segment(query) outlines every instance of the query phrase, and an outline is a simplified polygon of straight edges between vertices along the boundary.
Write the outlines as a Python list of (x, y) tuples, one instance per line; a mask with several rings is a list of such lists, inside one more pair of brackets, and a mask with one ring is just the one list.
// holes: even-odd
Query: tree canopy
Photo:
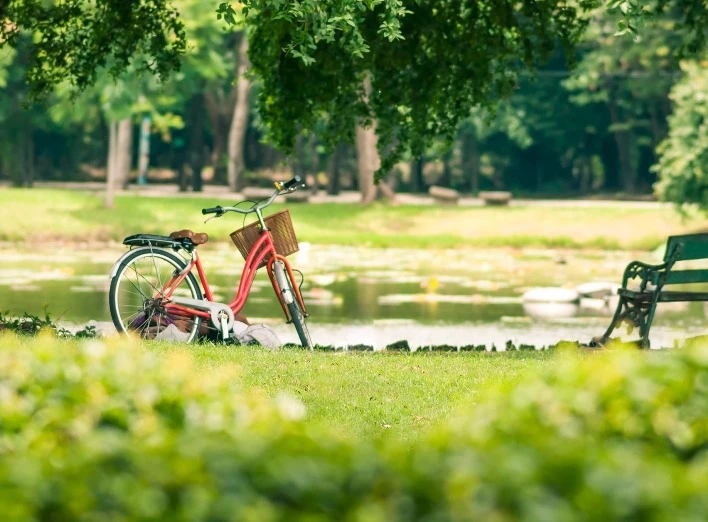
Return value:
[(679, 202), (697, 203), (704, 208), (708, 208), (708, 60), (701, 62), (684, 62), (685, 78), (672, 88), (671, 97), (675, 105), (674, 113), (670, 116), (668, 137), (659, 147), (660, 160), (655, 169), (663, 175), (657, 187), (658, 194), (665, 200)]
[(0, 0), (0, 47), (16, 47), (22, 34), (33, 34), (33, 42), (28, 51), (27, 80), (31, 88), (30, 95), (35, 98), (46, 95), (58, 85), (68, 80), (80, 91), (95, 83), (99, 71), (105, 67), (113, 76), (117, 76), (131, 66), (140, 71), (154, 73), (163, 79), (180, 67), (180, 60), (185, 51), (185, 38), (184, 26), (172, 0), (83, 0), (61, 1), (29, 0)]
[[(597, 9), (616, 9), (620, 16), (619, 33), (637, 34), (644, 19), (672, 11), (688, 36), (684, 49), (692, 53), (705, 48), (708, 23), (708, 3), (704, 0), (543, 0), (450, 0), (442, 3), (430, 0), (245, 0), (239, 3), (214, 3), (214, 16), (231, 23), (245, 24), (249, 33), (252, 74), (260, 81), (258, 110), (270, 140), (282, 150), (291, 150), (298, 134), (318, 128), (329, 145), (352, 139), (356, 123), (376, 121), (383, 175), (408, 149), (417, 156), (436, 138), (451, 141), (461, 123), (477, 110), (493, 108), (499, 100), (512, 94), (526, 71), (532, 71), (560, 46), (567, 60), (573, 61), (577, 44)], [(177, 3), (172, 0), (0, 0), (0, 46), (15, 47), (22, 32), (34, 34), (28, 50), (27, 76), (33, 96), (40, 96), (67, 79), (79, 91), (94, 83), (101, 68), (116, 76), (124, 70), (151, 71), (163, 78), (180, 67), (180, 59), (187, 49), (185, 31)], [(370, 80), (370, 93), (363, 87)]]

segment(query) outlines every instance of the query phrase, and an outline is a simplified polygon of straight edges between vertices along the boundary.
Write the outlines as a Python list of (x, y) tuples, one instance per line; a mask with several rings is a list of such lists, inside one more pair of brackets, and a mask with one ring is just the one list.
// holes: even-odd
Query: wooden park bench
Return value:
[(453, 189), (437, 186), (431, 186), (429, 189), (429, 194), (433, 199), (433, 201), (437, 203), (444, 204), (457, 205), (459, 200), (460, 196), (458, 191)]
[(481, 198), (486, 205), (504, 206), (509, 204), (512, 198), (511, 192), (501, 191), (483, 191), (479, 193), (480, 200)]
[[(708, 291), (664, 291), (666, 285), (687, 285), (708, 283), (708, 268), (676, 270), (674, 265), (678, 262), (708, 259), (708, 233), (670, 236), (667, 243), (663, 264), (651, 265), (636, 261), (631, 262), (625, 270), (621, 287), (618, 291), (619, 302), (611, 323), (604, 335), (591, 341), (591, 346), (604, 345), (610, 338), (611, 333), (624, 321), (629, 322), (630, 327), (639, 327), (641, 348), (650, 348), (649, 332), (654, 316), (657, 304), (663, 302), (708, 301)], [(640, 278), (638, 289), (628, 289), (628, 282)]]

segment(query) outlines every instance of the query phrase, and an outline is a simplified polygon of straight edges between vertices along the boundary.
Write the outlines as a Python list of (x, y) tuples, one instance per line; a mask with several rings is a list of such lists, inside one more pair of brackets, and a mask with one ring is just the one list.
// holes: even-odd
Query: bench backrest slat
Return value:
[(663, 261), (667, 261), (674, 251), (678, 246), (680, 250), (676, 261), (681, 261), (703, 259), (708, 258), (708, 233), (694, 234), (669, 237), (666, 250)]
[(697, 269), (693, 270), (688, 270), (676, 271), (670, 270), (666, 276), (665, 284), (681, 284), (704, 283), (708, 283), (708, 270), (704, 269), (702, 270)]

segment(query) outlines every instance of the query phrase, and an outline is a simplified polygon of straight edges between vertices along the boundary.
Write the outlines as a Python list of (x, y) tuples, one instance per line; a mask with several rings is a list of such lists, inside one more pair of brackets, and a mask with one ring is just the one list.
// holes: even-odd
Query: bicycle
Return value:
[[(233, 211), (243, 215), (256, 214), (257, 222), (234, 232), (231, 236), (246, 259), (236, 295), (228, 304), (214, 301), (203, 267), (196, 248), (209, 240), (207, 234), (183, 230), (166, 235), (139, 234), (126, 237), (122, 243), (131, 248), (112, 267), (109, 300), (111, 317), (119, 333), (133, 332), (146, 339), (161, 339), (168, 330), (180, 340), (191, 343), (201, 334), (203, 321), (225, 341), (230, 339), (235, 317), (244, 307), (258, 268), (265, 267), (288, 323), (294, 324), (302, 346), (311, 350), (313, 346), (305, 321), (308, 316), (294, 272), (285, 256), (297, 250), (297, 243), (287, 209), (264, 219), (262, 212), (280, 195), (291, 193), (305, 186), (297, 176), (286, 183), (275, 183), (276, 189), (270, 197), (246, 209), (235, 206), (218, 206), (201, 210), (203, 215), (214, 214), (205, 222)], [(288, 227), (292, 237), (282, 236), (295, 244), (286, 251), (280, 253), (276, 247), (281, 238), (273, 235), (268, 225), (274, 223), (281, 229)], [(251, 245), (243, 235), (247, 228), (258, 236)], [(197, 277), (192, 273), (196, 267)]]

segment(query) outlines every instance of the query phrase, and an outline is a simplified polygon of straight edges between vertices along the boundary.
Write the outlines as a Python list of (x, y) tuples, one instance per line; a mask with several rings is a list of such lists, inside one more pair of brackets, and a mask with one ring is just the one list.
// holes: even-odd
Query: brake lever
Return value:
[(208, 218), (204, 221), (204, 224), (206, 224), (213, 219), (222, 217), (225, 213), (226, 212), (219, 212), (221, 213), (216, 213), (216, 214)]
[(300, 184), (302, 185), (296, 185), (292, 187), (285, 192), (285, 194), (289, 194), (294, 192), (300, 189), (306, 189), (307, 187), (305, 183)]

